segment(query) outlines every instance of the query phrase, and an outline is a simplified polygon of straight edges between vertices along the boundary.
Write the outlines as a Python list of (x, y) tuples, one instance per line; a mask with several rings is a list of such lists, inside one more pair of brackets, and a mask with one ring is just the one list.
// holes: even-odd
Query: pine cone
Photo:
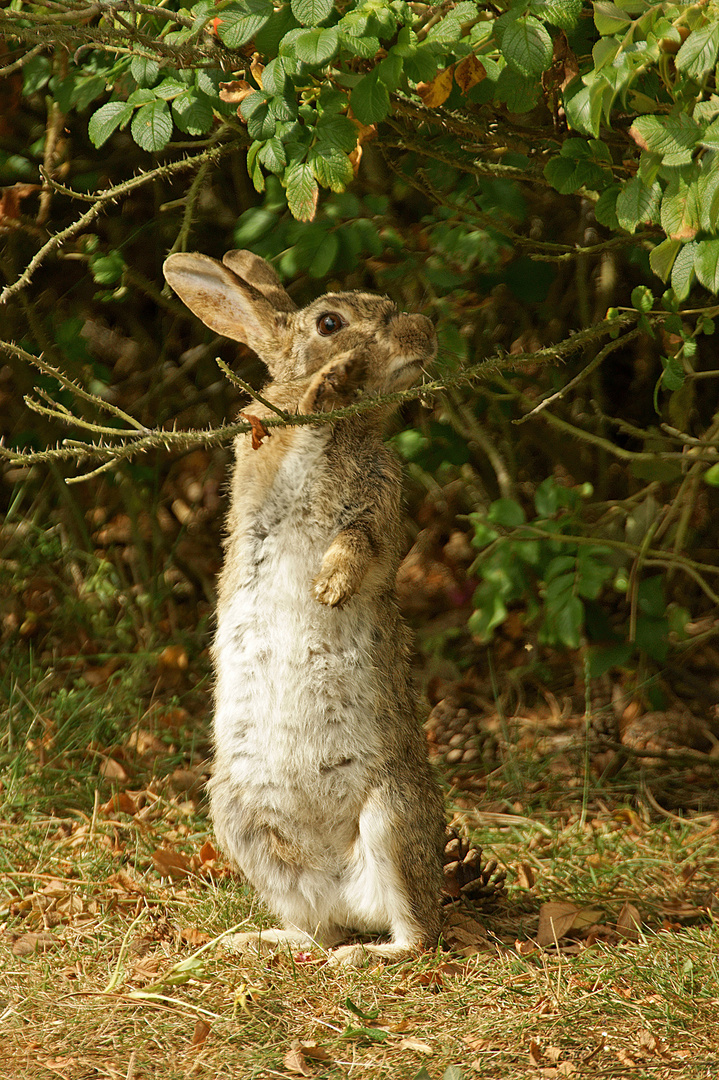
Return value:
[(483, 725), (483, 708), (479, 703), (466, 696), (450, 693), (434, 706), (425, 724), (429, 748), (430, 761), (441, 766), (467, 766), (467, 772), (486, 773), (485, 762), (492, 768), (496, 766), (498, 754), (497, 737)]
[(451, 826), (447, 826), (444, 853), (444, 884), (442, 892), (442, 904), (446, 905), (466, 901), (475, 906), (491, 906), (504, 896), (506, 871), (498, 868), (496, 859), (483, 864), (481, 848), (472, 845), (467, 837), (462, 835)]

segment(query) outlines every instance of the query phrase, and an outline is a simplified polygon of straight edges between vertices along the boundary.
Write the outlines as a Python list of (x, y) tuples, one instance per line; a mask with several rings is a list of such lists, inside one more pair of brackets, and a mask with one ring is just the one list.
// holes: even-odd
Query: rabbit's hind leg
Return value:
[(360, 814), (359, 831), (344, 888), (347, 924), (367, 933), (390, 932), (391, 941), (385, 943), (348, 945), (334, 950), (328, 960), (332, 965), (358, 966), (375, 956), (390, 962), (410, 957), (424, 947), (433, 947), (437, 941), (440, 924), (439, 895), (441, 883), (441, 871), (438, 850), (426, 841), (444, 828), (440, 802), (431, 799), (420, 802), (417, 791), (406, 792), (377, 790), (370, 796)]

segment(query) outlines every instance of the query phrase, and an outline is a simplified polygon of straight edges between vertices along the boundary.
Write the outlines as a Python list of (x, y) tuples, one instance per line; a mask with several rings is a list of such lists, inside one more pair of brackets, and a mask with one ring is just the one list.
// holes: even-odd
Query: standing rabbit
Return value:
[[(397, 609), (393, 586), (402, 544), (399, 464), (381, 440), (387, 406), (327, 424), (277, 428), (253, 451), (249, 433), (237, 437), (224, 567), (220, 577), (214, 661), (216, 671), (215, 762), (211, 791), (212, 816), (220, 845), (286, 927), (238, 936), (243, 942), (288, 943), (291, 948), (332, 947), (352, 933), (390, 933), (390, 943), (343, 946), (330, 955), (333, 963), (357, 964), (367, 953), (393, 960), (438, 940), (444, 834), (443, 801), (429, 765), (410, 673), (408, 634)], [(400, 313), (388, 298), (360, 292), (329, 293), (299, 311), (267, 262), (247, 251), (231, 251), (221, 263), (200, 253), (174, 254), (164, 264), (165, 277), (179, 297), (213, 331), (250, 345), (267, 365), (273, 380), (264, 391), (267, 400), (292, 415), (328, 410), (351, 403), (357, 390), (385, 393), (407, 388), (436, 353), (436, 335), (427, 317)], [(260, 419), (273, 416), (265, 406), (252, 405)]]

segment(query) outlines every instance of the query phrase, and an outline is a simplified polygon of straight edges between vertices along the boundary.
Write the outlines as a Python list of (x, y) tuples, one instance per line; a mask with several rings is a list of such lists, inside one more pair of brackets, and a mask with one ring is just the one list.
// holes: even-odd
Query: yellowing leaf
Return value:
[(427, 83), (422, 82), (417, 84), (417, 91), (425, 106), (429, 108), (437, 108), (445, 102), (451, 93), (454, 74), (454, 65), (439, 72), (431, 82)]
[(454, 77), (463, 94), (466, 94), (474, 86), (483, 80), (486, 76), (486, 70), (484, 66), (473, 53), (471, 53), (456, 65), (454, 73)]

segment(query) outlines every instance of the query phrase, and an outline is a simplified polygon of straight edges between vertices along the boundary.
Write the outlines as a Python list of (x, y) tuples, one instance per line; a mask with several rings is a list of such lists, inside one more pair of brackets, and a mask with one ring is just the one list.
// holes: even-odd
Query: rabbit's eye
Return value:
[(323, 336), (328, 336), (337, 333), (346, 323), (339, 314), (332, 312), (323, 314), (319, 317), (316, 324), (319, 334)]

